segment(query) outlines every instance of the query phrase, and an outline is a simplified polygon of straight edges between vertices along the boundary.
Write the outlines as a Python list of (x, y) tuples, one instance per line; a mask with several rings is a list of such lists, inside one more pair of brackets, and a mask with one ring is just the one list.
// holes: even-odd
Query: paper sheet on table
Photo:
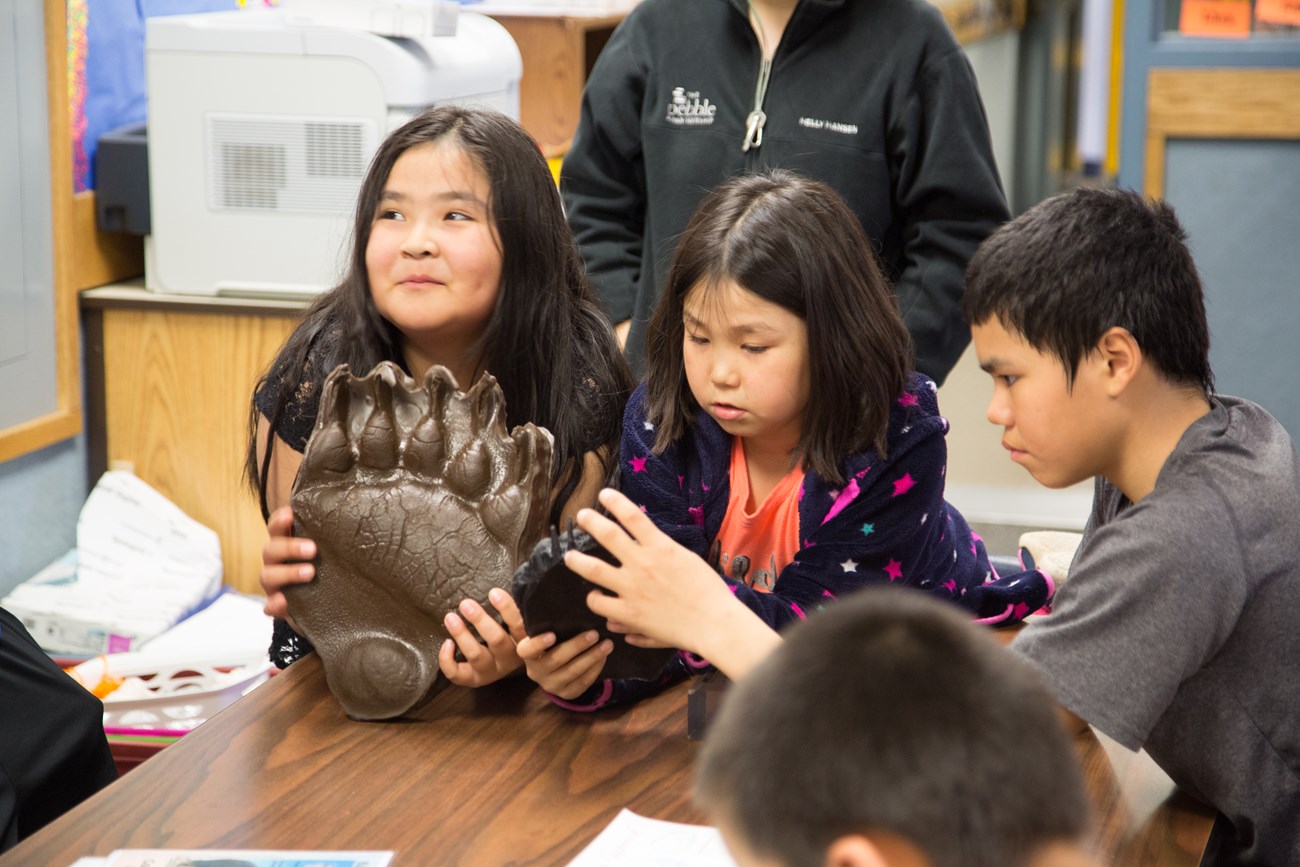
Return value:
[(189, 660), (222, 665), (247, 665), (265, 660), (272, 637), (273, 619), (262, 611), (264, 600), (228, 591), (205, 608), (143, 644), (139, 654), (170, 662)]
[(735, 863), (728, 853), (717, 828), (649, 819), (624, 808), (597, 837), (570, 863), (569, 867), (680, 867), (735, 867)]

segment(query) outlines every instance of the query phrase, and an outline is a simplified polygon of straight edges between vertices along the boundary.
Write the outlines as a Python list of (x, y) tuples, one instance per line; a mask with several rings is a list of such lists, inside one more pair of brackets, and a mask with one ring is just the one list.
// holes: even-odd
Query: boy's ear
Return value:
[(929, 862), (916, 846), (899, 836), (883, 832), (874, 831), (869, 833), (846, 835), (835, 840), (826, 851), (825, 867), (930, 867)]
[(1126, 329), (1118, 326), (1114, 326), (1104, 332), (1098, 341), (1096, 348), (1098, 362), (1101, 367), (1105, 390), (1110, 397), (1117, 397), (1122, 394), (1137, 375), (1143, 364), (1144, 360), (1141, 349), (1133, 335)]

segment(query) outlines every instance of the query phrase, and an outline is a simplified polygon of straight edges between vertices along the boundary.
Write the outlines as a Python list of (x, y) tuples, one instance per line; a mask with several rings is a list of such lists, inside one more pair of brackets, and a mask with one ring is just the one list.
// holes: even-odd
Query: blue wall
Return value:
[(77, 516), (87, 495), (85, 437), (80, 436), (0, 464), (0, 560), (0, 597), (75, 545)]

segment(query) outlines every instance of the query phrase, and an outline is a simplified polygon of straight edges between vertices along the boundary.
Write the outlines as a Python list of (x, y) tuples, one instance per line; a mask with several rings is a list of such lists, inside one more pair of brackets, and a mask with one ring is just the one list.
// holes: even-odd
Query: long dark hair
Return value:
[(651, 319), (647, 335), (648, 413), (656, 425), (655, 451), (662, 451), (685, 434), (699, 410), (686, 378), (683, 365), (684, 301), (696, 285), (710, 292), (729, 281), (800, 316), (807, 324), (811, 387), (798, 453), (805, 467), (833, 485), (845, 483), (839, 466), (846, 456), (872, 447), (885, 456), (890, 407), (903, 391), (911, 365), (912, 345), (895, 297), (857, 217), (829, 186), (782, 169), (729, 179), (701, 202), (678, 243), (663, 293)]
[(314, 417), (324, 376), (341, 363), (362, 374), (385, 359), (404, 366), (401, 332), (378, 313), (369, 290), (365, 254), (379, 199), (396, 159), (414, 145), (442, 141), (452, 142), (482, 170), (490, 183), (489, 215), (501, 241), (503, 260), (497, 303), (474, 353), (478, 369), (493, 373), (506, 396), (508, 426), (532, 422), (548, 429), (554, 437), (552, 521), (558, 523), (560, 511), (580, 483), (586, 452), (598, 452), (608, 481), (616, 466), (622, 407), (634, 383), (592, 289), (566, 219), (552, 175), (535, 142), (515, 122), (498, 112), (444, 105), (422, 113), (391, 133), (378, 148), (358, 195), (349, 268), (340, 283), (313, 302), (256, 387), (274, 389), (271, 400), (262, 399), (272, 435), (260, 466), (257, 457), (257, 403), (250, 410), (246, 477), (258, 494), (264, 518), (268, 516), (266, 490), (274, 435), (287, 413), (300, 406)]

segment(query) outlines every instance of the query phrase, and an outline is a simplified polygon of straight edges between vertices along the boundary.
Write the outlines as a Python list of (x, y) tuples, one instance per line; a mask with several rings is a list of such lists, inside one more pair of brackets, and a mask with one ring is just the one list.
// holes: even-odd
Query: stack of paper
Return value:
[(82, 508), (77, 527), (77, 548), (14, 589), (0, 604), (20, 619), (46, 652), (78, 656), (133, 650), (214, 599), (222, 590), (222, 562), (218, 534), (188, 517), (181, 510), (130, 472), (105, 472)]

